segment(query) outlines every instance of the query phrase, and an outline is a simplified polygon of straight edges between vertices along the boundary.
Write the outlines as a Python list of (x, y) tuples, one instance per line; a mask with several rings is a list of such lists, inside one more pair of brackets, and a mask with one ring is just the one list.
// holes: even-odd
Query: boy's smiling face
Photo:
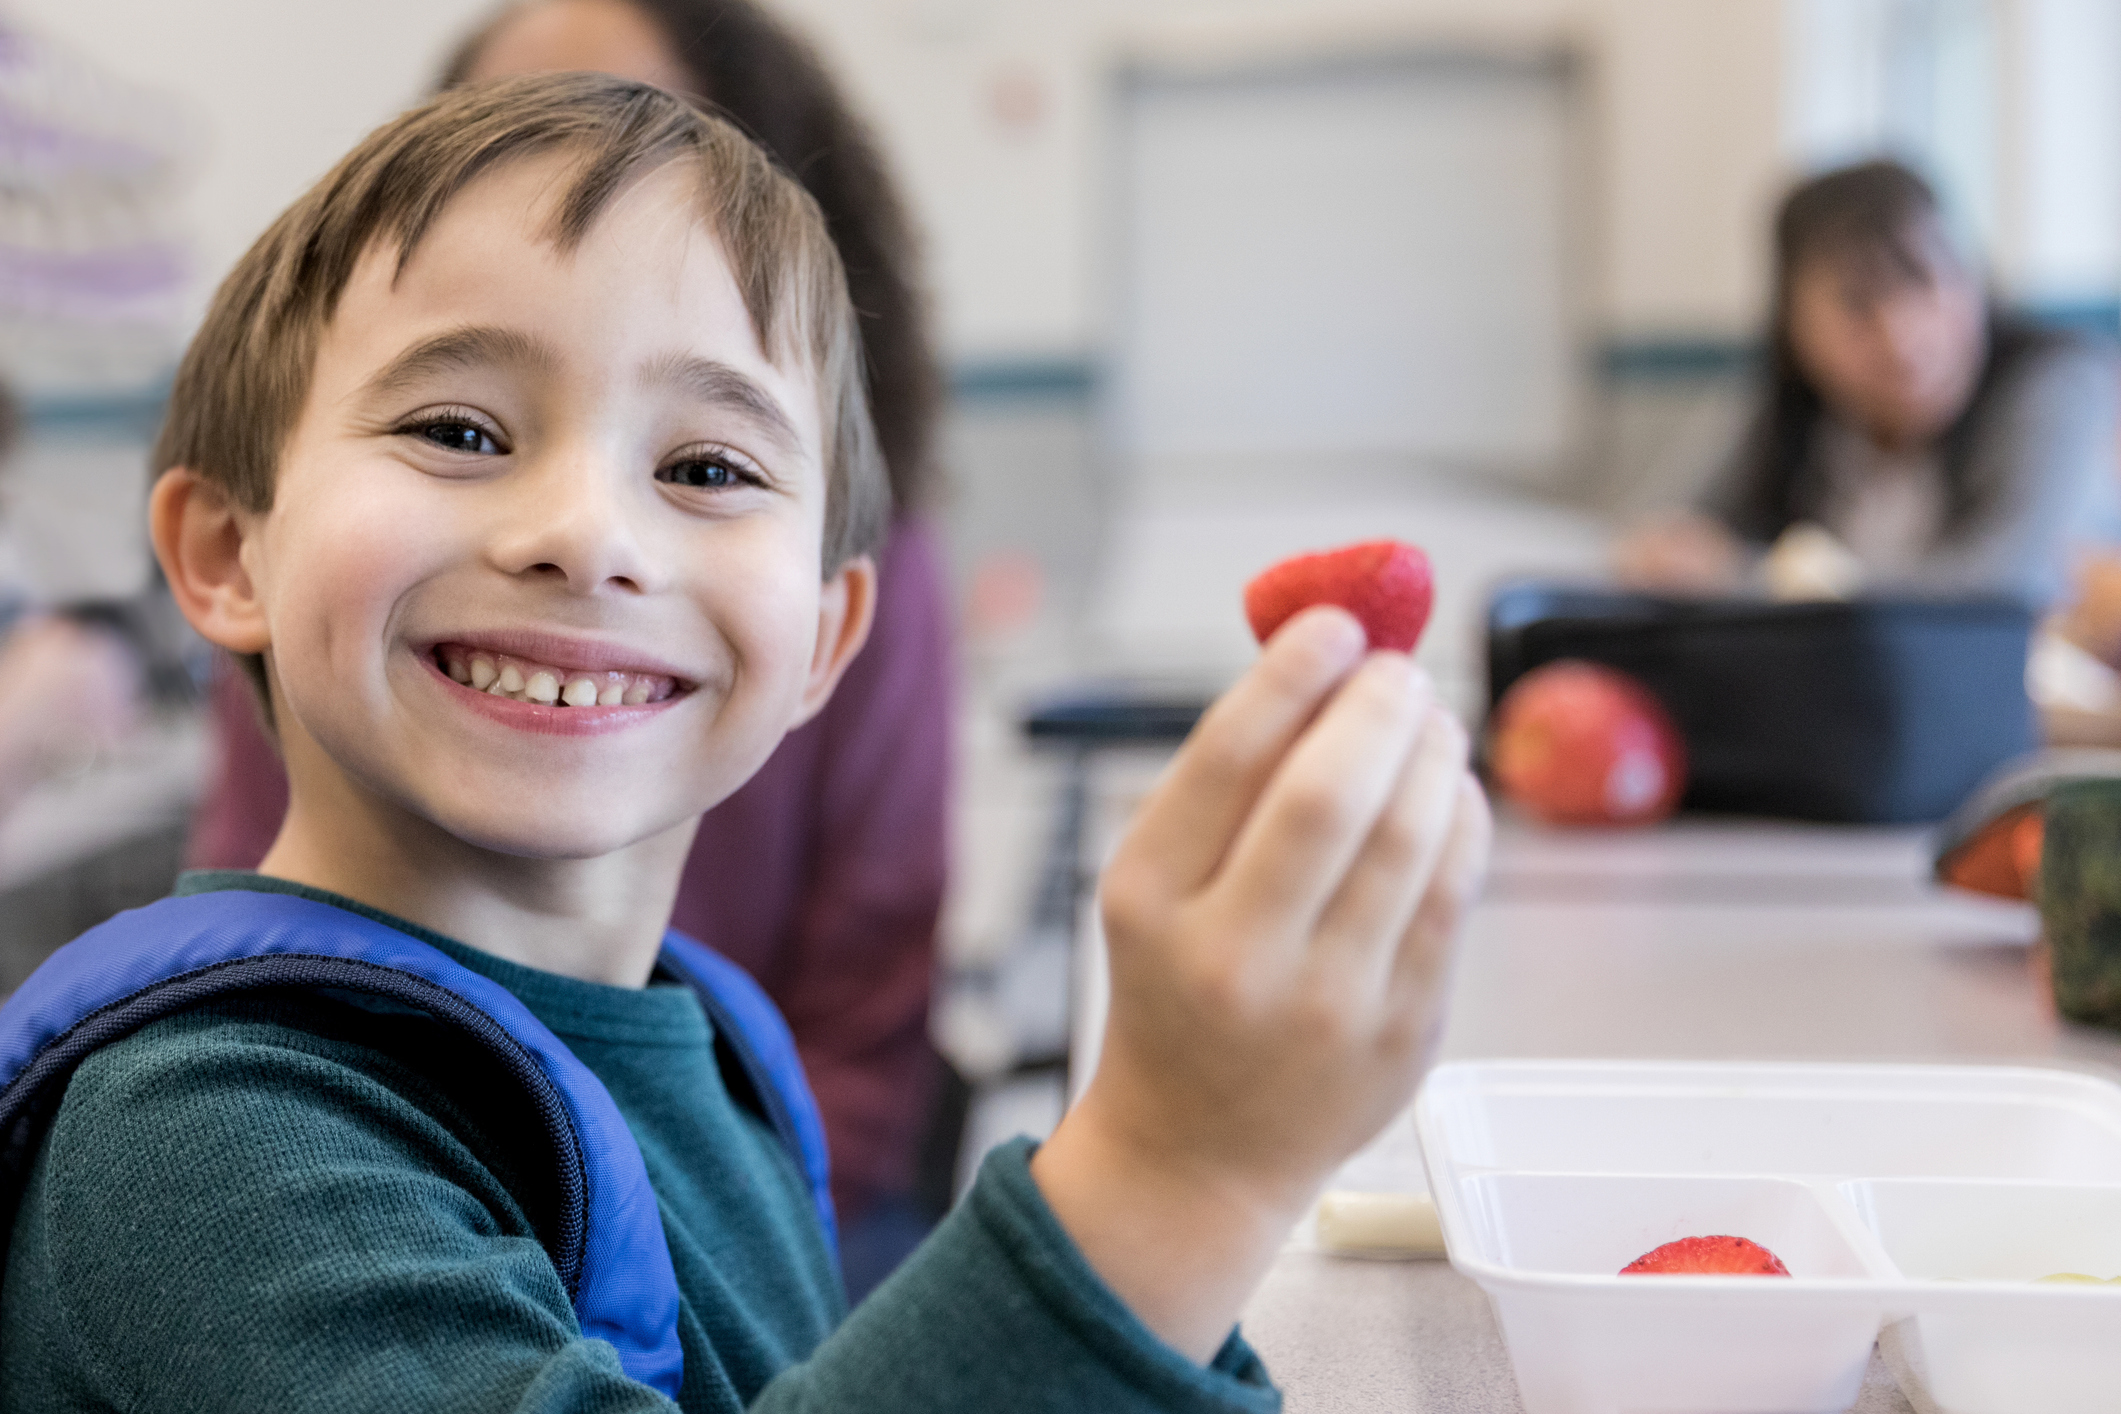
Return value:
[(309, 772), (337, 773), (346, 785), (487, 849), (540, 858), (594, 858), (683, 824), (742, 784), (791, 726), (820, 705), (867, 624), (867, 563), (820, 581), (826, 491), (818, 389), (805, 361), (767, 357), (719, 244), (701, 222), (694, 173), (674, 162), (619, 195), (572, 252), (546, 236), (569, 167), (562, 157), (517, 161), (481, 178), (452, 201), (399, 272), (394, 248), (372, 249), (360, 263), (320, 340), (306, 403), (281, 455), (272, 509), (245, 524), (241, 551), (259, 642), (226, 645), (266, 653), (298, 800)]

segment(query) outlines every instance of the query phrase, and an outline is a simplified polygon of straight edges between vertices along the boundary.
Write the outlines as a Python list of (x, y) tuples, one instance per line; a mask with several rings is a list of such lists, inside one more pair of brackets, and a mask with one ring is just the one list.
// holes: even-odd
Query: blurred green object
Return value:
[(2051, 948), (2053, 985), (2058, 1009), (2068, 1019), (2121, 1029), (2121, 780), (2084, 779), (2057, 784), (2047, 801), (2038, 893), (2045, 932)]

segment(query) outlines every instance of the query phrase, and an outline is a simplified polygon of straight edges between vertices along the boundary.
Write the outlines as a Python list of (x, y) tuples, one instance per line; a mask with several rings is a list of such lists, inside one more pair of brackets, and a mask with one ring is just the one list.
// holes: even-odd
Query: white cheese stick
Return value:
[(1428, 1194), (1394, 1194), (1330, 1191), (1319, 1199), (1316, 1223), (1319, 1246), (1331, 1253), (1411, 1257), (1441, 1257), (1446, 1253), (1435, 1205)]

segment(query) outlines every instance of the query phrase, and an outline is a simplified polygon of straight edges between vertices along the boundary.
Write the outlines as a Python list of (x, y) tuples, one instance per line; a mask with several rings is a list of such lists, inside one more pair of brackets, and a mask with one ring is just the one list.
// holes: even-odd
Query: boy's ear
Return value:
[(874, 618), (877, 587), (877, 569), (871, 556), (852, 557), (824, 582), (820, 601), (818, 633), (798, 716), (792, 726), (803, 724), (823, 708), (843, 673), (865, 643)]
[(270, 645), (265, 616), (242, 553), (248, 521), (221, 487), (185, 467), (167, 469), (157, 480), (150, 498), (150, 532), (154, 549), (176, 603), (194, 629), (215, 645), (239, 654), (261, 654)]

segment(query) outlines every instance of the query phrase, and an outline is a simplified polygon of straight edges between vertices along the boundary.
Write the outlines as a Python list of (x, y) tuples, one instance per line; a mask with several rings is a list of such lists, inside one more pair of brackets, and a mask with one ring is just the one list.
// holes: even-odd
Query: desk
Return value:
[[(2037, 923), (2028, 907), (1954, 896), (1929, 886), (1923, 833), (1690, 820), (1642, 833), (1553, 832), (1507, 822), (1500, 831), (1488, 895), (1469, 921), (1440, 1052), (1445, 1059), (1520, 1057), (2006, 1061), (2121, 1072), (2121, 1036), (2067, 1025), (2053, 1016), (2025, 964)], [(1298, 1241), (1282, 1254), (1245, 1312), (1245, 1329), (1287, 1392), (1290, 1414), (1482, 1414), (1521, 1410), (1505, 1350), (1483, 1294), (1441, 1261), (1388, 1263), (1326, 1257)], [(1404, 1117), (1343, 1173), (1343, 1186), (1421, 1188), (1418, 1154)], [(1864, 1414), (1910, 1414), (1891, 1377), (1875, 1359), (1857, 1410)]]

